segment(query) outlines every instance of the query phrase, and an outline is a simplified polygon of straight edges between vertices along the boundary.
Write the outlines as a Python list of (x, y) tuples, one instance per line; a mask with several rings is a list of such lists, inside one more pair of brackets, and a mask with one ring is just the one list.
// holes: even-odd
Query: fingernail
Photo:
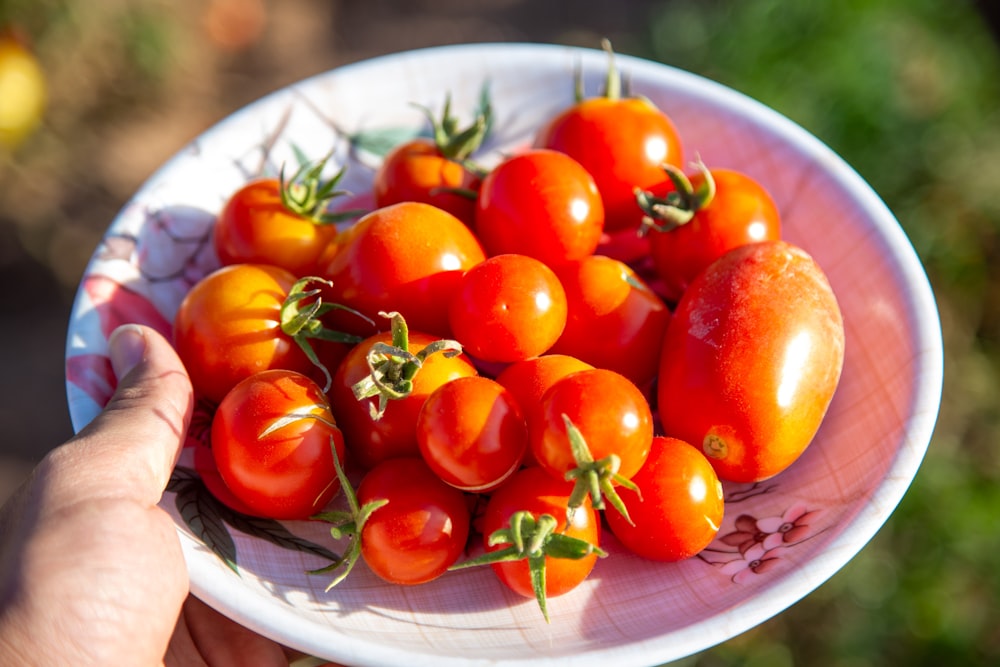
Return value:
[(142, 361), (145, 353), (146, 345), (144, 333), (139, 326), (132, 324), (126, 324), (115, 329), (111, 334), (108, 341), (110, 358), (115, 375), (120, 380)]

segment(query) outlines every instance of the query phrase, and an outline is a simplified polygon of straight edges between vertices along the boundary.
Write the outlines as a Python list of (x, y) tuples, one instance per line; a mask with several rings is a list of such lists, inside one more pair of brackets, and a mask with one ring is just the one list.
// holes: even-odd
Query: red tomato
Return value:
[(669, 116), (643, 97), (621, 97), (620, 76), (614, 65), (610, 45), (605, 45), (609, 55), (609, 68), (605, 96), (579, 100), (550, 120), (539, 130), (534, 143), (535, 147), (557, 150), (571, 156), (592, 175), (602, 199), (607, 230), (638, 227), (642, 216), (635, 203), (634, 188), (647, 189), (663, 180), (662, 163), (683, 164), (682, 143), (675, 125)]
[(271, 264), (282, 267), (298, 277), (313, 275), (317, 269), (317, 261), (323, 251), (336, 237), (338, 233), (334, 225), (324, 221), (324, 212), (328, 200), (311, 197), (312, 201), (301, 201), (295, 197), (297, 193), (307, 196), (309, 186), (298, 180), (299, 174), (290, 183), (284, 183), (277, 178), (263, 178), (251, 181), (234, 192), (219, 214), (214, 230), (213, 240), (217, 255), (224, 265), (243, 263)]
[(558, 268), (557, 274), (566, 292), (568, 308), (566, 326), (561, 336), (551, 348), (551, 352), (575, 357), (595, 366), (612, 370), (625, 376), (638, 386), (645, 386), (656, 376), (660, 346), (670, 315), (666, 305), (627, 264), (606, 256), (594, 255)]
[(463, 553), (468, 539), (470, 519), (468, 507), (463, 493), (441, 481), (420, 458), (399, 458), (382, 462), (365, 475), (357, 491), (358, 502), (361, 506), (380, 501), (388, 501), (369, 515), (360, 534), (361, 554), (370, 569), (381, 578), (391, 583), (411, 585), (429, 582), (444, 573)]
[[(545, 515), (554, 519), (549, 536), (570, 538), (592, 546), (579, 551), (580, 558), (555, 557), (542, 540), (537, 553), (525, 553), (520, 560), (491, 563), (492, 568), (501, 582), (513, 591), (525, 597), (536, 597), (547, 619), (546, 599), (564, 594), (575, 588), (589, 576), (597, 560), (603, 553), (599, 550), (601, 528), (599, 519), (588, 501), (573, 514), (573, 521), (567, 525), (567, 508), (573, 485), (565, 480), (553, 478), (537, 467), (523, 468), (492, 494), (486, 506), (483, 519), (484, 541), (488, 555), (497, 553), (515, 546), (511, 540), (494, 541), (490, 538), (498, 531), (509, 528), (511, 519), (520, 513), (527, 512), (536, 522)], [(544, 589), (540, 591), (535, 589), (532, 577), (532, 568), (544, 567)], [(525, 543), (532, 542), (526, 534)]]
[[(428, 396), (440, 386), (457, 378), (477, 375), (476, 369), (465, 355), (448, 356), (443, 353), (429, 354), (412, 378), (412, 387), (407, 397), (388, 401), (384, 413), (376, 420), (371, 411), (378, 399), (358, 400), (353, 390), (355, 385), (369, 377), (371, 370), (368, 361), (368, 354), (376, 344), (393, 344), (393, 332), (384, 332), (368, 338), (351, 350), (335, 373), (329, 395), (338, 422), (343, 430), (352, 461), (367, 469), (386, 459), (406, 456), (419, 457), (419, 448), (416, 436), (416, 424), (420, 410)], [(410, 331), (408, 337), (408, 349), (416, 353), (439, 340), (436, 336)]]
[[(529, 413), (529, 442), (534, 458), (547, 473), (559, 479), (570, 477), (577, 479), (578, 494), (572, 504), (579, 503), (579, 494), (600, 492), (602, 496), (590, 498), (597, 509), (603, 509), (605, 496), (618, 511), (623, 511), (614, 486), (629, 483), (630, 478), (641, 468), (648, 455), (653, 435), (653, 419), (648, 402), (640, 390), (624, 376), (606, 369), (595, 368), (570, 374), (553, 385), (544, 395), (539, 411)], [(585, 452), (581, 453), (577, 435)]]
[(658, 406), (664, 433), (702, 447), (721, 479), (749, 483), (769, 478), (791, 465), (811, 442), (822, 421), (839, 381), (844, 357), (844, 330), (841, 312), (829, 282), (819, 265), (803, 250), (784, 241), (770, 241), (736, 247), (714, 263), (693, 282), (680, 301), (665, 335), (658, 380)]
[[(521, 408), (527, 422), (534, 411), (538, 410), (545, 392), (558, 380), (573, 372), (592, 369), (591, 365), (570, 356), (555, 354), (545, 354), (509, 364), (496, 377), (497, 382), (509, 390)], [(523, 465), (534, 465), (536, 462), (529, 446), (526, 450)]]
[(632, 479), (642, 494), (623, 488), (620, 494), (633, 523), (617, 512), (605, 513), (608, 525), (617, 538), (631, 551), (645, 558), (658, 561), (679, 561), (697, 554), (711, 542), (719, 531), (724, 512), (724, 500), (722, 486), (712, 466), (701, 452), (685, 442), (673, 438), (655, 437), (647, 461)]
[(621, 459), (618, 473), (628, 480), (639, 470), (648, 455), (652, 436), (652, 417), (648, 402), (639, 389), (625, 377), (610, 370), (596, 368), (570, 374), (555, 383), (544, 395), (537, 417), (529, 422), (529, 440), (533, 453), (542, 467), (559, 479), (578, 465), (571, 448), (564, 418), (568, 418), (583, 436), (595, 461), (613, 454)]
[[(665, 297), (675, 302), (695, 277), (725, 252), (740, 245), (768, 240), (778, 240), (781, 236), (780, 214), (768, 191), (759, 183), (748, 175), (729, 169), (708, 169), (699, 163), (699, 172), (688, 178), (677, 169), (670, 178), (646, 195), (642, 206), (652, 215), (645, 223), (650, 243), (650, 253), (657, 272), (662, 280)], [(658, 213), (649, 209), (667, 203)]]
[[(473, 225), (475, 209), (475, 197), (481, 182), (480, 177), (465, 167), (459, 159), (445, 156), (433, 140), (425, 138), (418, 138), (399, 145), (387, 154), (375, 175), (373, 190), (377, 206), (382, 207), (405, 201), (418, 201), (433, 205), (450, 213), (467, 225)], [(462, 190), (472, 195), (467, 197)]]
[(211, 447), (220, 474), (231, 492), (258, 516), (279, 519), (306, 519), (319, 511), (340, 489), (331, 448), (336, 447), (338, 458), (344, 457), (344, 441), (320, 387), (306, 376), (291, 371), (273, 370), (256, 374), (237, 384), (220, 403), (212, 423)]
[(558, 339), (566, 324), (567, 305), (565, 292), (556, 274), (539, 260), (524, 255), (505, 254), (492, 257), (471, 268), (461, 280), (449, 308), (449, 320), (452, 333), (470, 355), (486, 361), (511, 362), (542, 354)]
[(180, 305), (174, 321), (174, 345), (187, 370), (196, 393), (217, 404), (241, 380), (260, 371), (278, 368), (310, 373), (314, 365), (291, 337), (281, 329), (281, 313), (282, 305), (296, 282), (296, 277), (284, 269), (269, 265), (239, 264), (224, 267), (208, 275), (193, 286)]
[[(404, 202), (372, 211), (347, 230), (339, 242), (339, 248), (319, 274), (333, 282), (332, 301), (355, 309), (375, 321), (380, 321), (379, 312), (401, 311), (413, 329), (441, 336), (449, 335), (447, 307), (463, 273), (486, 258), (482, 248), (470, 229), (452, 215), (431, 205), (419, 202)], [(359, 326), (357, 318), (346, 316), (330, 320), (343, 330), (364, 335), (372, 330)]]
[(485, 377), (476, 376), (455, 379), (437, 388), (426, 400), (418, 416), (416, 433), (421, 455), (435, 473), (449, 485), (470, 492), (487, 492), (495, 488), (519, 468), (527, 445), (527, 429), (523, 415), (512, 393), (495, 381)]
[(494, 168), (485, 178), (480, 189), (475, 219), (475, 229), (489, 255), (514, 253), (531, 256), (551, 266), (578, 259), (593, 253), (599, 243), (603, 229), (604, 213), (599, 193), (590, 174), (570, 156), (554, 151), (535, 149), (507, 158)]

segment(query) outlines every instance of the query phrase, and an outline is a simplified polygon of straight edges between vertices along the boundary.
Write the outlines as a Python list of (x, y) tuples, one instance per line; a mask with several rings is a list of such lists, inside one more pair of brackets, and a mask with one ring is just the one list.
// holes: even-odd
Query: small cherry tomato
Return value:
[[(496, 376), (497, 382), (509, 390), (521, 408), (527, 422), (531, 414), (540, 408), (542, 398), (547, 390), (557, 381), (573, 372), (592, 369), (593, 366), (573, 357), (557, 354), (545, 354), (509, 364)], [(529, 445), (525, 452), (523, 465), (534, 465), (536, 461)]]
[(421, 455), (433, 471), (448, 484), (467, 492), (487, 492), (493, 490), (519, 468), (527, 446), (527, 428), (520, 409), (512, 393), (495, 381), (480, 375), (454, 379), (437, 388), (425, 401), (417, 419), (416, 434)]
[(475, 220), (475, 229), (488, 255), (519, 254), (531, 256), (551, 266), (578, 259), (593, 253), (601, 238), (604, 216), (603, 206), (593, 178), (577, 161), (563, 153), (549, 150), (533, 149), (505, 159), (486, 176), (480, 189)]
[(492, 257), (473, 267), (462, 277), (449, 308), (449, 321), (452, 333), (470, 355), (486, 361), (511, 362), (542, 354), (558, 339), (566, 324), (567, 305), (565, 292), (556, 274), (539, 260), (524, 255), (505, 254)]
[(650, 243), (650, 253), (656, 270), (662, 281), (664, 296), (674, 303), (699, 273), (728, 250), (744, 244), (781, 238), (780, 214), (768, 191), (758, 182), (744, 173), (727, 169), (709, 169), (699, 162), (699, 171), (689, 178), (676, 168), (666, 167), (670, 177), (652, 191), (639, 195), (640, 206), (649, 214), (644, 224)]
[[(422, 332), (408, 330), (403, 319), (395, 313), (391, 331), (377, 334), (361, 342), (348, 353), (334, 375), (329, 395), (337, 421), (343, 431), (353, 461), (365, 470), (388, 458), (420, 456), (416, 432), (417, 418), (424, 403), (430, 394), (440, 386), (458, 378), (477, 375), (476, 368), (465, 354), (452, 354), (455, 349), (435, 351), (443, 340)], [(394, 378), (398, 381), (384, 392), (372, 382), (373, 368), (376, 358), (387, 364), (380, 372), (385, 376), (383, 386)], [(396, 350), (420, 358), (418, 363), (403, 354), (379, 353), (383, 348)]]
[(364, 523), (360, 536), (361, 554), (368, 567), (382, 579), (391, 583), (410, 585), (425, 583), (443, 574), (463, 553), (468, 539), (470, 522), (469, 510), (463, 493), (440, 480), (420, 457), (391, 459), (381, 463), (365, 474), (357, 490), (357, 500), (361, 506), (383, 502), (382, 506), (372, 512)]
[[(486, 556), (469, 564), (490, 564), (498, 579), (508, 588), (522, 596), (536, 599), (548, 621), (547, 599), (565, 594), (578, 586), (590, 575), (598, 558), (605, 554), (600, 549), (601, 523), (588, 501), (572, 513), (572, 521), (567, 523), (569, 498), (574, 485), (564, 480), (553, 478), (536, 466), (520, 470), (491, 495), (484, 512), (483, 525)], [(518, 559), (490, 562), (504, 554), (510, 554)], [(522, 540), (518, 544), (515, 531)]]
[[(568, 476), (576, 478), (579, 491), (590, 493), (599, 488), (602, 497), (591, 498), (595, 508), (603, 509), (605, 495), (617, 510), (623, 511), (613, 487), (628, 482), (644, 463), (649, 452), (653, 435), (653, 419), (647, 399), (635, 385), (622, 375), (606, 369), (595, 368), (570, 374), (557, 382), (545, 393), (539, 410), (529, 414), (529, 443), (536, 462), (553, 477), (563, 479)], [(574, 497), (574, 504), (579, 503), (579, 497)]]
[(682, 144), (677, 129), (669, 116), (643, 97), (622, 97), (620, 75), (615, 66), (610, 44), (605, 42), (609, 63), (605, 95), (584, 99), (579, 94), (576, 103), (549, 120), (537, 133), (534, 143), (536, 147), (557, 150), (571, 156), (592, 175), (603, 202), (606, 230), (638, 227), (642, 216), (635, 204), (634, 187), (646, 189), (663, 180), (662, 163), (683, 164)]
[(462, 130), (457, 129), (457, 121), (450, 113), (450, 102), (447, 102), (441, 120), (436, 119), (428, 112), (433, 129), (433, 138), (421, 137), (400, 144), (388, 153), (375, 173), (373, 188), (376, 205), (382, 207), (405, 201), (418, 201), (433, 205), (450, 213), (470, 227), (474, 222), (475, 200), (481, 180), (480, 175), (466, 165), (466, 160), (480, 146), (488, 127), (490, 111), (488, 106), (479, 113), (471, 126)]
[(334, 188), (344, 173), (343, 169), (327, 182), (321, 179), (324, 161), (312, 166), (305, 165), (287, 182), (284, 177), (255, 179), (236, 190), (229, 198), (218, 216), (213, 234), (214, 247), (222, 264), (255, 263), (280, 266), (298, 277), (313, 275), (318, 271), (318, 260), (328, 246), (335, 241), (338, 232), (334, 224), (341, 217), (327, 212), (329, 201), (338, 194)]
[(610, 369), (623, 375), (642, 388), (656, 376), (662, 338), (670, 316), (667, 306), (627, 264), (606, 256), (594, 255), (558, 268), (557, 274), (566, 292), (567, 300), (567, 320), (565, 329), (549, 351), (578, 358), (596, 367)]
[(718, 533), (724, 513), (724, 502), (722, 486), (712, 466), (701, 452), (689, 444), (673, 438), (654, 437), (648, 459), (632, 479), (641, 494), (625, 488), (619, 492), (633, 523), (617, 512), (605, 513), (608, 524), (615, 536), (631, 551), (647, 559), (671, 562), (686, 559), (702, 551)]
[(737, 247), (709, 266), (688, 288), (678, 305), (664, 338), (658, 381), (658, 408), (664, 433), (702, 448), (721, 479), (737, 482), (752, 482), (770, 478), (790, 466), (810, 444), (822, 421), (838, 384), (843, 364), (845, 339), (842, 316), (834, 293), (821, 267), (802, 249), (783, 241), (768, 241)]
[(344, 453), (344, 442), (321, 388), (306, 376), (291, 371), (273, 370), (255, 374), (236, 385), (220, 403), (212, 422), (211, 445), (218, 470), (228, 489), (258, 516), (279, 519), (306, 519), (320, 510), (340, 489), (333, 457), (333, 446), (342, 460)]
[[(401, 312), (414, 330), (441, 336), (450, 335), (448, 323), (448, 305), (464, 272), (485, 259), (483, 249), (468, 227), (454, 216), (434, 206), (420, 202), (402, 202), (370, 212), (346, 231), (339, 241), (339, 248), (319, 274), (332, 282), (332, 301), (357, 310), (377, 323), (381, 312)], [(331, 321), (336, 328), (361, 335), (372, 334), (372, 329), (358, 324), (358, 319), (346, 313), (342, 318), (332, 317)]]
[(313, 364), (292, 337), (281, 331), (282, 306), (296, 282), (296, 277), (285, 269), (269, 265), (241, 264), (223, 267), (198, 281), (182, 300), (174, 321), (174, 345), (187, 370), (196, 393), (217, 404), (241, 380), (260, 371), (279, 368), (309, 373)]

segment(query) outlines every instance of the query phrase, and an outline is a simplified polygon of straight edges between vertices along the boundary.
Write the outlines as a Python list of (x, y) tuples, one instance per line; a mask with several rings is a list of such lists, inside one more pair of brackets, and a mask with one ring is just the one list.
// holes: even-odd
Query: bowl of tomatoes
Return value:
[[(242, 624), (301, 652), (350, 665), (658, 664), (690, 655), (749, 630), (808, 595), (855, 556), (887, 520), (919, 469), (937, 417), (942, 381), (942, 343), (936, 303), (919, 260), (893, 214), (850, 166), (801, 127), (737, 91), (669, 66), (602, 50), (527, 44), (475, 44), (404, 52), (339, 68), (268, 95), (205, 132), (154, 174), (113, 220), (82, 279), (72, 313), (66, 352), (67, 391), (73, 425), (80, 430), (102, 410), (115, 385), (106, 350), (109, 333), (125, 321), (151, 325), (175, 343), (199, 398), (183, 452), (160, 505), (175, 519), (196, 596)], [(269, 368), (252, 374), (234, 367), (233, 358)], [(247, 405), (266, 405), (275, 418), (265, 422)]]

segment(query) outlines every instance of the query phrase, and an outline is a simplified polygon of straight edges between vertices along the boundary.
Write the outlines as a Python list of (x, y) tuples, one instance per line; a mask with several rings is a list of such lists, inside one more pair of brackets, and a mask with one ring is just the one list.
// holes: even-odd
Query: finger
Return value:
[(183, 442), (190, 419), (193, 403), (191, 385), (184, 367), (169, 342), (154, 330), (136, 325), (124, 325), (113, 332), (109, 339), (109, 352), (118, 380), (116, 392), (101, 414), (67, 444), (51, 452), (49, 469), (67, 475), (73, 497), (111, 497), (128, 498), (149, 507), (156, 504), (162, 494)]
[(288, 660), (283, 649), (276, 643), (259, 635), (227, 618), (193, 596), (189, 596), (184, 606), (183, 613), (187, 631), (200, 656), (209, 664), (215, 666), (239, 666), (252, 664), (258, 667), (287, 667)]

